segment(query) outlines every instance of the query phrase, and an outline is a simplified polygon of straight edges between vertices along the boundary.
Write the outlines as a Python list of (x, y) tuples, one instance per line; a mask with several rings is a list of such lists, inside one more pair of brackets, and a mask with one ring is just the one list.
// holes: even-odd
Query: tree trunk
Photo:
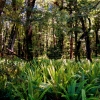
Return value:
[[(77, 63), (77, 55), (78, 57), (77, 50), (78, 52), (77, 47), (77, 31), (74, 31), (75, 37), (75, 60)], [(76, 25), (75, 26), (76, 28)]]
[(91, 55), (91, 54), (90, 41), (88, 34), (85, 38), (86, 46), (86, 56), (89, 61), (92, 62)]
[(70, 39), (70, 59), (74, 58), (73, 57), (73, 36), (71, 34)]
[(2, 34), (3, 36), (2, 31), (2, 22), (1, 15), (3, 11), (3, 9), (5, 5), (6, 0), (0, 0), (0, 49), (1, 55), (2, 57), (2, 51), (3, 41), (3, 37)]
[(18, 38), (18, 55), (23, 57), (21, 54), (22, 47), (20, 42), (20, 38)]
[(95, 29), (96, 39), (96, 46), (95, 55), (97, 58), (98, 54), (98, 50), (99, 38), (98, 33), (99, 29), (97, 29), (96, 31)]
[[(15, 23), (12, 27), (11, 33), (9, 39), (8, 46), (7, 50), (8, 48), (8, 54), (12, 54), (10, 53), (13, 52), (14, 47), (15, 39), (16, 38), (18, 29), (17, 30)], [(9, 52), (10, 51), (12, 52)]]
[(73, 27), (73, 23), (72, 12), (71, 3), (69, 3), (69, 5), (70, 11), (69, 9), (70, 19), (71, 19), (69, 23), (69, 27), (71, 28), (70, 31), (70, 59), (74, 58), (73, 57), (73, 31), (71, 31)]
[[(91, 22), (89, 18), (88, 17), (89, 24), (89, 28), (87, 29), (88, 28), (84, 25), (86, 24), (83, 17), (81, 15), (80, 20), (80, 21), (82, 25), (82, 29), (83, 33), (80, 38), (78, 44), (78, 45), (80, 49), (81, 39), (85, 38), (86, 46), (86, 56), (89, 61), (92, 62), (91, 53), (90, 42), (89, 37), (89, 33), (91, 29)], [(79, 51), (79, 50), (78, 49), (78, 51)]]
[(27, 1), (27, 5), (26, 18), (26, 23), (25, 36), (26, 34), (25, 39), (25, 58), (28, 60), (32, 60), (33, 59), (32, 46), (32, 28), (30, 20), (31, 15), (33, 7), (34, 7), (35, 3), (36, 0), (29, 0)]
[(32, 31), (31, 27), (33, 26), (29, 26), (26, 30), (25, 33), (26, 35), (25, 44), (26, 42), (25, 51), (26, 49), (25, 54), (26, 52), (25, 57), (27, 60), (32, 60), (33, 59), (32, 46)]
[(81, 41), (79, 41), (81, 40), (77, 41), (77, 52), (78, 60), (81, 61), (80, 58), (80, 53)]
[(8, 28), (6, 24), (6, 29), (5, 34), (6, 32), (4, 39), (3, 37), (2, 49), (1, 55), (3, 58), (4, 54), (6, 45), (5, 47), (5, 45), (7, 38), (8, 32)]
[(2, 36), (2, 26), (1, 17), (0, 19), (0, 52), (2, 52), (2, 39), (3, 41)]

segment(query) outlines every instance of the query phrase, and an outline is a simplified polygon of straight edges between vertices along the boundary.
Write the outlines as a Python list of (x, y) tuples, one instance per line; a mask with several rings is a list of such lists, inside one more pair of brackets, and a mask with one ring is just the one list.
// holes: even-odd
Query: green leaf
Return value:
[(82, 89), (82, 100), (86, 100), (86, 94), (84, 89)]
[(51, 87), (52, 86), (48, 86), (43, 92), (40, 96), (38, 100), (42, 100), (43, 97), (46, 93)]
[(61, 96), (66, 98), (66, 100), (70, 100), (68, 92), (66, 91), (65, 87), (64, 87), (60, 84), (59, 83), (59, 87), (63, 90), (65, 94), (60, 93), (63, 95)]

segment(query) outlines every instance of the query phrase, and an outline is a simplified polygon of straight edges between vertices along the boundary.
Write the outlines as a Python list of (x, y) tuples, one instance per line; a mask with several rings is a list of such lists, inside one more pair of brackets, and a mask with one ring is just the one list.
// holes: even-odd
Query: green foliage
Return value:
[[(3, 60), (0, 60), (0, 97), (1, 99), (18, 100), (61, 100), (99, 100), (100, 98), (100, 62), (99, 62), (95, 60), (95, 62), (90, 64), (90, 63), (85, 61), (76, 63), (73, 61), (66, 61), (65, 59), (59, 60), (52, 60), (44, 59), (34, 60), (30, 62), (21, 61), (17, 59), (12, 61), (10, 60), (1, 59)], [(16, 65), (15, 69), (12, 68)], [(10, 70), (13, 69), (13, 71)], [(9, 73), (10, 71), (10, 75)]]
[(62, 55), (61, 53), (62, 53), (59, 47), (55, 46), (54, 47), (50, 47), (47, 51), (47, 55), (49, 59), (60, 59)]

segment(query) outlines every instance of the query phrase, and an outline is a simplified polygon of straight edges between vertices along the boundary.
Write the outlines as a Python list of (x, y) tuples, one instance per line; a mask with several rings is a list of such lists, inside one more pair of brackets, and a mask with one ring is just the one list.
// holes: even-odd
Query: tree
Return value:
[[(71, 15), (70, 19), (71, 17), (74, 19), (70, 20), (71, 23), (71, 20), (73, 24), (75, 19), (77, 25), (77, 21), (78, 19), (80, 24), (81, 22), (81, 29), (83, 33), (80, 37), (78, 41), (77, 40), (77, 35), (76, 31), (74, 32), (76, 37), (75, 40), (77, 42), (76, 44), (77, 48), (76, 46), (76, 52), (78, 52), (74, 55), (77, 56), (77, 54), (80, 61), (80, 52), (81, 40), (84, 39), (85, 39), (86, 47), (86, 55), (87, 59), (91, 61), (92, 63), (91, 53), (90, 42), (89, 35), (91, 28), (91, 18), (89, 18), (89, 15), (92, 9), (95, 9), (100, 2), (95, 3), (95, 5), (93, 5), (94, 1), (92, 4), (92, 1), (84, 0), (80, 1), (76, 0), (72, 1), (74, 0), (66, 0), (66, 6), (62, 6), (62, 3), (60, 6), (59, 2), (56, 1), (55, 3), (60, 10), (65, 10), (69, 12), (69, 15)], [(75, 12), (76, 16), (75, 15), (72, 17), (73, 12)], [(72, 52), (73, 47), (72, 49), (71, 47), (70, 51), (71, 49), (70, 55), (72, 55), (71, 54)], [(72, 40), (71, 38), (71, 42), (70, 42), (72, 48), (72, 46)], [(70, 23), (70, 27), (72, 28), (72, 26)], [(62, 1), (63, 3), (63, 0)], [(72, 56), (69, 57), (72, 58), (70, 57)]]
[(3, 39), (2, 36), (3, 38), (2, 33), (2, 23), (3, 25), (1, 15), (2, 15), (4, 6), (5, 6), (6, 0), (0, 0), (0, 48), (1, 56), (3, 56), (2, 53), (2, 44), (3, 40), (2, 42)]
[(25, 42), (24, 40), (25, 44), (25, 58), (28, 60), (32, 60), (33, 59), (32, 46), (32, 28), (30, 19), (31, 17), (32, 11), (34, 7), (35, 3), (36, 0), (28, 0), (27, 3), (26, 17), (26, 23), (25, 27), (26, 25), (25, 30)]
[[(86, 0), (55, 0), (51, 2), (50, 1), (32, 0), (26, 0), (24, 3), (24, 0), (13, 0), (9, 2), (11, 3), (6, 3), (6, 7), (4, 7), (4, 4), (1, 5), (2, 10), (0, 10), (0, 18), (2, 18), (0, 22), (2, 22), (3, 20), (1, 31), (3, 35), (0, 39), (4, 41), (0, 45), (2, 49), (0, 50), (6, 52), (3, 45), (6, 44), (5, 47), (7, 46), (8, 53), (15, 55), (19, 57), (27, 60), (31, 60), (35, 57), (37, 57), (42, 54), (43, 54), (44, 49), (47, 54), (49, 58), (57, 59), (62, 57), (62, 55), (66, 53), (63, 53), (68, 51), (70, 53), (65, 55), (70, 57), (71, 60), (74, 56), (76, 61), (80, 60), (81, 56), (81, 52), (83, 44), (85, 43), (85, 48), (86, 58), (92, 62), (91, 51), (91, 42), (90, 37), (92, 27), (95, 32), (96, 39), (95, 52), (96, 56), (99, 52), (99, 34), (98, 36), (99, 27), (99, 11), (97, 11), (98, 13), (96, 14), (98, 17), (97, 17), (93, 19), (92, 17), (92, 13), (94, 13), (99, 4), (98, 0), (94, 1)], [(9, 28), (6, 27), (6, 23), (8, 24)], [(49, 56), (48, 52), (49, 53), (51, 54)], [(66, 43), (69, 42), (69, 44)]]
[[(14, 48), (15, 39), (17, 35), (18, 31), (16, 24), (16, 23), (15, 21), (12, 27), (11, 32), (11, 33), (9, 37), (8, 48), (7, 47), (8, 53), (9, 54), (10, 54), (15, 51), (13, 50)], [(12, 6), (13, 10), (15, 13), (13, 14), (16, 14), (17, 9), (18, 11), (17, 4), (16, 0), (12, 0)]]
[(94, 16), (95, 15), (93, 28), (95, 33), (96, 39), (95, 37), (96, 42), (95, 47), (95, 56), (97, 57), (99, 51), (100, 45), (99, 46), (100, 42), (99, 36), (98, 32), (99, 34), (100, 24), (100, 10), (95, 11), (95, 12)]

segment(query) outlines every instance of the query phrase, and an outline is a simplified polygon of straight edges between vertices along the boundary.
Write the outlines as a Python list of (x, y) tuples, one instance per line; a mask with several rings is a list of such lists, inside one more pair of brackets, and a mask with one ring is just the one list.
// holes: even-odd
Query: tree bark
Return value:
[(26, 52), (25, 57), (27, 60), (32, 60), (33, 59), (32, 46), (32, 31), (31, 27), (33, 26), (30, 25), (26, 30), (25, 33), (26, 35), (25, 44), (26, 42), (25, 51), (26, 49), (25, 54)]
[(32, 60), (33, 59), (32, 46), (32, 28), (30, 19), (32, 12), (33, 6), (34, 8), (35, 2), (37, 0), (28, 0), (27, 3), (26, 17), (26, 23), (25, 36), (26, 34), (25, 39), (25, 58), (28, 60)]
[(6, 28), (5, 33), (6, 33), (4, 39), (3, 37), (2, 49), (1, 56), (4, 57), (4, 54), (6, 50), (5, 49), (6, 46), (5, 45), (7, 38), (8, 32), (8, 28), (6, 24)]
[(74, 58), (73, 57), (73, 31), (71, 31), (73, 27), (73, 23), (72, 12), (73, 11), (72, 8), (72, 4), (73, 3), (69, 2), (68, 7), (69, 7), (69, 11), (70, 19), (71, 19), (69, 23), (70, 30), (69, 34), (70, 32), (70, 59)]
[(2, 34), (3, 36), (2, 31), (2, 22), (1, 15), (3, 11), (3, 9), (5, 5), (6, 0), (0, 0), (0, 49), (1, 55), (2, 57), (2, 53), (3, 41), (3, 37)]
[(70, 39), (70, 59), (74, 58), (73, 57), (73, 36), (71, 34)]
[[(15, 39), (16, 38), (18, 29), (17, 30), (15, 23), (12, 27), (11, 33), (9, 38), (8, 47), (7, 49), (11, 50), (13, 52), (14, 47)], [(8, 51), (8, 54), (12, 53)]]
[(91, 29), (91, 22), (89, 18), (88, 17), (89, 24), (89, 28), (87, 29), (86, 25), (85, 27), (85, 22), (83, 17), (84, 16), (80, 17), (80, 21), (82, 25), (82, 29), (83, 33), (80, 38), (78, 42), (78, 52), (81, 44), (81, 40), (84, 38), (85, 38), (86, 46), (86, 56), (89, 61), (92, 62), (91, 53), (90, 42), (89, 37), (89, 33)]
[(96, 39), (96, 46), (95, 55), (97, 58), (98, 54), (98, 50), (99, 38), (98, 33), (99, 29), (97, 29), (96, 31), (95, 29)]
[(90, 41), (88, 34), (85, 38), (86, 46), (86, 56), (89, 61), (92, 62), (91, 54)]
[[(75, 37), (75, 60), (77, 63), (77, 55), (78, 57), (77, 50), (78, 52), (77, 47), (77, 35), (78, 37), (77, 31), (74, 31)], [(76, 28), (76, 25), (75, 26)]]

